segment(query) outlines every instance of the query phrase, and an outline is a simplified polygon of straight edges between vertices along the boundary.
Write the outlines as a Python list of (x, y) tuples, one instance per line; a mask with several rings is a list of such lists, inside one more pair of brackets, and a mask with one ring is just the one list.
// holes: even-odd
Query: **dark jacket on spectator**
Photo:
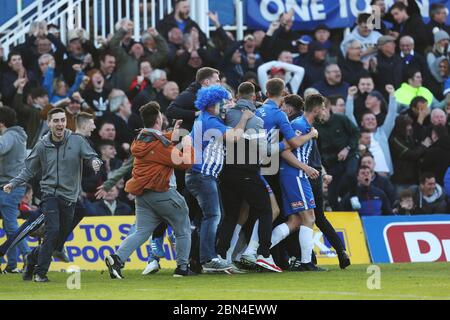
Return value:
[(386, 195), (390, 202), (392, 208), (397, 198), (397, 194), (395, 189), (393, 185), (389, 179), (376, 173), (374, 173), (374, 178), (371, 183), (371, 185), (376, 187), (382, 190)]
[(192, 54), (186, 51), (181, 55), (176, 57), (174, 65), (170, 66), (171, 72), (171, 80), (176, 81), (181, 91), (187, 88), (191, 82), (195, 81), (195, 77), (198, 70), (203, 67), (212, 65), (211, 62), (209, 53), (206, 47), (201, 47), (197, 52), (202, 61), (201, 65), (197, 69), (188, 64), (191, 58)]
[(402, 114), (406, 114), (412, 118), (413, 120), (413, 134), (414, 140), (421, 142), (422, 141), (427, 137), (429, 136), (430, 132), (431, 123), (430, 119), (430, 115), (429, 115), (424, 119), (423, 124), (418, 123), (418, 116), (414, 114), (411, 108), (409, 108)]
[[(38, 51), (35, 43), (37, 38), (32, 35), (30, 36), (26, 36), (26, 42), (16, 47), (16, 49), (20, 52), (23, 59), (23, 63), (25, 68), (29, 70), (32, 70), (35, 74), (39, 74), (40, 72), (38, 61), (40, 55)], [(49, 53), (55, 58), (57, 70), (57, 74), (61, 73), (61, 69), (64, 55), (66, 54), (66, 49), (63, 43), (58, 38), (51, 34), (49, 34), (45, 37), (52, 43), (52, 45), (57, 49)]]
[(357, 151), (359, 130), (345, 115), (335, 114), (331, 114), (329, 121), (324, 123), (320, 122), (315, 122), (314, 127), (319, 131), (320, 147), (322, 160), (326, 168), (329, 168), (338, 162), (337, 154), (348, 145), (351, 149), (348, 155), (349, 158), (355, 156)]
[(96, 122), (99, 122), (101, 117), (106, 116), (104, 115), (110, 113), (110, 110), (108, 97), (111, 91), (112, 90), (105, 86), (102, 92), (98, 92), (93, 89), (89, 88), (81, 92), (82, 97), (86, 102), (95, 112), (96, 118)]
[(376, 71), (374, 75), (375, 88), (382, 93), (385, 93), (385, 85), (389, 84), (393, 85), (396, 89), (400, 87), (402, 80), (402, 61), (399, 56), (395, 55), (391, 57), (388, 57), (378, 50), (377, 57), (377, 66)]
[(167, 109), (172, 101), (170, 101), (164, 96), (162, 92), (159, 92), (156, 96), (156, 100), (159, 104), (160, 105), (160, 109), (161, 113), (166, 114)]
[(339, 65), (341, 69), (342, 73), (343, 80), (352, 86), (357, 85), (361, 76), (366, 75), (368, 71), (363, 67), (363, 63), (359, 61), (354, 61), (347, 59), (339, 59)]
[[(73, 85), (75, 81), (77, 72), (73, 68), (73, 64), (84, 64), (84, 57), (82, 58), (77, 57), (73, 56), (69, 51), (63, 58), (62, 72), (65, 81), (69, 87)], [(98, 61), (98, 51), (92, 42), (88, 41), (82, 41), (82, 47), (86, 55), (88, 53), (92, 55), (94, 61)], [(90, 69), (89, 67), (83, 70), (86, 74)]]
[(427, 38), (428, 34), (424, 23), (422, 17), (419, 15), (411, 15), (407, 21), (400, 25), (394, 23), (393, 31), (400, 33), (398, 39), (406, 35), (411, 36), (414, 40), (415, 44), (415, 48), (420, 54), (424, 54), (426, 48), (429, 41)]
[(424, 155), (420, 166), (422, 172), (430, 172), (434, 173), (437, 182), (442, 185), (443, 183), (444, 174), (450, 165), (450, 136), (444, 136), (430, 146)]
[(132, 210), (129, 205), (118, 200), (116, 200), (116, 208), (114, 212), (111, 212), (111, 211), (106, 204), (104, 200), (99, 200), (101, 201), (97, 201), (92, 204), (92, 208), (94, 211), (89, 213), (90, 216), (106, 216), (127, 215), (133, 215)]
[(183, 121), (181, 128), (191, 131), (193, 124), (195, 120), (195, 113), (199, 110), (195, 107), (194, 103), (196, 99), (197, 92), (201, 89), (201, 84), (196, 82), (192, 82), (190, 86), (179, 95), (169, 106), (166, 112), (166, 115), (169, 119), (169, 124), (171, 119), (182, 119)]
[(354, 196), (357, 196), (362, 207), (358, 211), (361, 216), (371, 216), (388, 215), (392, 214), (391, 206), (389, 200), (384, 192), (380, 189), (371, 185), (368, 187), (357, 187), (356, 193), (350, 193), (346, 194), (341, 202), (341, 209), (345, 211), (352, 211), (356, 210), (352, 206), (350, 199)]
[(137, 130), (142, 128), (143, 126), (142, 122), (140, 117), (133, 113), (132, 113), (130, 117), (127, 122), (115, 113), (112, 117), (112, 121), (116, 129), (116, 141), (120, 144), (127, 143), (131, 144), (133, 140), (137, 134)]
[(232, 57), (242, 44), (242, 42), (236, 42), (230, 46), (225, 52), (221, 69), (223, 73), (226, 78), (227, 84), (231, 86), (236, 91), (242, 81), (245, 71), (242, 63), (240, 64), (235, 64), (231, 62)]
[(441, 30), (446, 31), (449, 35), (450, 33), (450, 27), (449, 25), (437, 23), (437, 22), (431, 19), (430, 20), (427, 25), (426, 23), (426, 28), (428, 43), (429, 46), (433, 46), (434, 44), (434, 36), (433, 29), (437, 28)]
[(116, 72), (111, 73), (113, 74), (106, 76), (107, 75), (103, 75), (103, 76), (105, 80), (105, 86), (110, 90), (115, 89), (113, 88), (118, 88), (120, 82)]
[(402, 54), (399, 54), (399, 56), (402, 61), (402, 69), (404, 70), (407, 68), (411, 68), (419, 70), (421, 72), (423, 79), (424, 86), (428, 87), (427, 86), (427, 85), (430, 81), (430, 77), (431, 77), (427, 62), (424, 56), (418, 52), (414, 52), (414, 54), (412, 55), (402, 56)]
[(367, 98), (368, 94), (369, 93), (360, 93), (359, 90), (357, 94), (354, 98), (354, 115), (356, 119), (358, 124), (361, 123), (361, 119), (364, 113), (368, 110), (365, 105), (365, 102)]
[(317, 89), (320, 93), (326, 97), (328, 97), (334, 95), (342, 95), (343, 97), (347, 97), (348, 87), (349, 89), (349, 84), (346, 82), (341, 82), (340, 84), (336, 85), (331, 85), (326, 82), (326, 80), (321, 80), (323, 81), (318, 82), (313, 85), (313, 88)]
[[(18, 79), (18, 74), (11, 69), (9, 67), (6, 72), (2, 74), (1, 81), (2, 79), (1, 87), (1, 91), (2, 99), (5, 105), (12, 106), (12, 103), (17, 90), (14, 86), (14, 82)], [(39, 85), (39, 81), (33, 72), (27, 70), (27, 77), (29, 81), (27, 85), (28, 88), (34, 87)]]
[(19, 123), (24, 126), (24, 128), (27, 134), (27, 149), (32, 149), (42, 135), (43, 136), (48, 130), (48, 127), (46, 121), (46, 116), (44, 108), (41, 109), (37, 107), (25, 104), (23, 100), (24, 98), (22, 94), (17, 93), (14, 98), (13, 108), (17, 111)]
[(418, 164), (419, 160), (424, 154), (426, 151), (426, 147), (422, 145), (412, 137), (403, 137), (393, 134), (390, 138), (390, 147), (394, 168), (394, 173), (391, 180), (396, 184), (418, 184), (419, 168)]
[(327, 64), (326, 60), (322, 61), (318, 61), (314, 59), (314, 52), (319, 49), (320, 45), (318, 45), (312, 42), (309, 47), (308, 52), (304, 60), (300, 62), (300, 66), (305, 67), (305, 75), (302, 84), (303, 91), (304, 90), (310, 87), (314, 84), (325, 79), (324, 72)]
[(299, 38), (299, 34), (291, 29), (290, 31), (286, 32), (284, 27), (280, 27), (270, 36), (266, 35), (263, 39), (260, 50), (264, 61), (278, 60), (278, 56), (282, 51), (286, 51), (295, 52), (297, 48), (292, 44)]
[(413, 198), (416, 208), (413, 214), (441, 214), (447, 212), (447, 207), (446, 196), (441, 186), (437, 184), (436, 188), (434, 193), (428, 200), (424, 198), (422, 193), (419, 187), (413, 188), (414, 195)]
[[(168, 34), (171, 29), (175, 27), (179, 27), (176, 20), (173, 11), (172, 13), (165, 15), (164, 18), (157, 23), (157, 29), (165, 39), (168, 39)], [(199, 39), (201, 46), (206, 45), (207, 41), (207, 38), (205, 34), (196, 22), (189, 18), (184, 21), (185, 23), (185, 30), (182, 30), (183, 33), (189, 33), (192, 28), (196, 27), (199, 32)]]
[[(388, 200), (391, 207), (393, 207), (397, 199), (397, 193), (395, 188), (389, 179), (375, 172), (372, 175), (372, 180), (370, 186), (377, 188), (384, 192)], [(357, 184), (357, 180), (356, 176), (352, 176), (340, 186), (340, 193), (346, 194), (347, 192), (354, 193), (355, 187)]]

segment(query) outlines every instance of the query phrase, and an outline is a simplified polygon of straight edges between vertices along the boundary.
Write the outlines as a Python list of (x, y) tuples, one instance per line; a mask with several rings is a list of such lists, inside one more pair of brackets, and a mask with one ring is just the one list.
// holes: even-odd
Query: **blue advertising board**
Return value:
[(436, 262), (434, 261), (446, 262), (450, 261), (450, 214), (444, 214), (440, 215), (435, 214), (431, 215), (405, 216), (383, 216), (361, 217), (371, 257), (373, 263), (427, 262)]
[[(277, 20), (280, 14), (289, 11), (292, 7), (295, 13), (294, 18), (294, 30), (312, 30), (319, 25), (323, 24), (327, 25), (330, 29), (351, 27), (354, 23), (356, 16), (361, 12), (365, 12), (370, 11), (370, 6), (371, 0), (246, 0), (246, 11), (245, 9), (246, 26), (251, 29), (267, 29), (272, 21)], [(447, 8), (450, 8), (450, 0), (418, 0), (417, 2), (420, 8), (425, 21), (428, 21), (429, 6), (434, 3), (441, 3), (446, 4)], [(393, 0), (386, 0), (386, 5), (389, 6), (393, 3)], [(450, 16), (448, 21), (450, 23)]]

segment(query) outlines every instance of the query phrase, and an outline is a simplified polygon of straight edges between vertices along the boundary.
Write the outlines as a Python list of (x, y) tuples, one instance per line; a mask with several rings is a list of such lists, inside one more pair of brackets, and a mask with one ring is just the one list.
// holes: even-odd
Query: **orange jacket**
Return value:
[(126, 184), (125, 191), (134, 195), (141, 195), (146, 190), (151, 190), (157, 192), (164, 192), (169, 190), (169, 181), (174, 169), (178, 169), (185, 170), (192, 166), (194, 162), (194, 151), (191, 147), (183, 149), (185, 153), (190, 153), (190, 159), (189, 163), (182, 162), (179, 164), (175, 164), (172, 159), (172, 153), (178, 157), (178, 159), (183, 159), (183, 152), (177, 149), (170, 140), (172, 133), (160, 135), (153, 132), (142, 130), (138, 137), (132, 142), (131, 151), (135, 158), (132, 173), (132, 177)]

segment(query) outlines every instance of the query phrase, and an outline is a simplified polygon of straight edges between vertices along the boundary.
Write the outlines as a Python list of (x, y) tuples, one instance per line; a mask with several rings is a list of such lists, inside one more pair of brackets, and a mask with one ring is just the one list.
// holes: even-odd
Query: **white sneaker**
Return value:
[(152, 260), (154, 261), (149, 262), (144, 270), (143, 269), (142, 275), (146, 275), (155, 273), (159, 271), (161, 269), (158, 261), (156, 260)]
[(282, 269), (277, 266), (274, 261), (271, 255), (267, 258), (265, 258), (261, 255), (260, 255), (257, 257), (256, 264), (259, 266), (271, 271), (276, 272), (282, 272)]

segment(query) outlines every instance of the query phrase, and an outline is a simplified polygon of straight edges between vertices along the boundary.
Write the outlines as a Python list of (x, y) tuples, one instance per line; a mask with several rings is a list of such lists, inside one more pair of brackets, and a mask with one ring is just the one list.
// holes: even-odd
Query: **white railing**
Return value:
[[(23, 43), (33, 21), (45, 21), (59, 25), (62, 43), (66, 43), (67, 31), (76, 28), (82, 28), (86, 30), (87, 34), (96, 44), (99, 36), (106, 38), (109, 33), (113, 32), (115, 23), (122, 18), (132, 19), (134, 23), (134, 39), (139, 41), (142, 31), (150, 27), (155, 27), (157, 22), (173, 10), (172, 5), (172, 0), (128, 0), (122, 6), (122, 0), (54, 0), (44, 4), (44, 0), (36, 0), (25, 8), (21, 7), (21, 0), (17, 0), (18, 6), (18, 14), (0, 26), (0, 34), (4, 34), (0, 39), (0, 44), (4, 49), (4, 57), (8, 55), (10, 49), (18, 44)], [(209, 0), (189, 0), (191, 7), (191, 18), (197, 22), (202, 30), (209, 36), (210, 30), (214, 30), (209, 24), (207, 13), (209, 9)], [(243, 7), (242, 0), (234, 0), (236, 11), (236, 26), (229, 26), (225, 29), (236, 31), (238, 40), (243, 39), (243, 32), (245, 28), (243, 24)]]

